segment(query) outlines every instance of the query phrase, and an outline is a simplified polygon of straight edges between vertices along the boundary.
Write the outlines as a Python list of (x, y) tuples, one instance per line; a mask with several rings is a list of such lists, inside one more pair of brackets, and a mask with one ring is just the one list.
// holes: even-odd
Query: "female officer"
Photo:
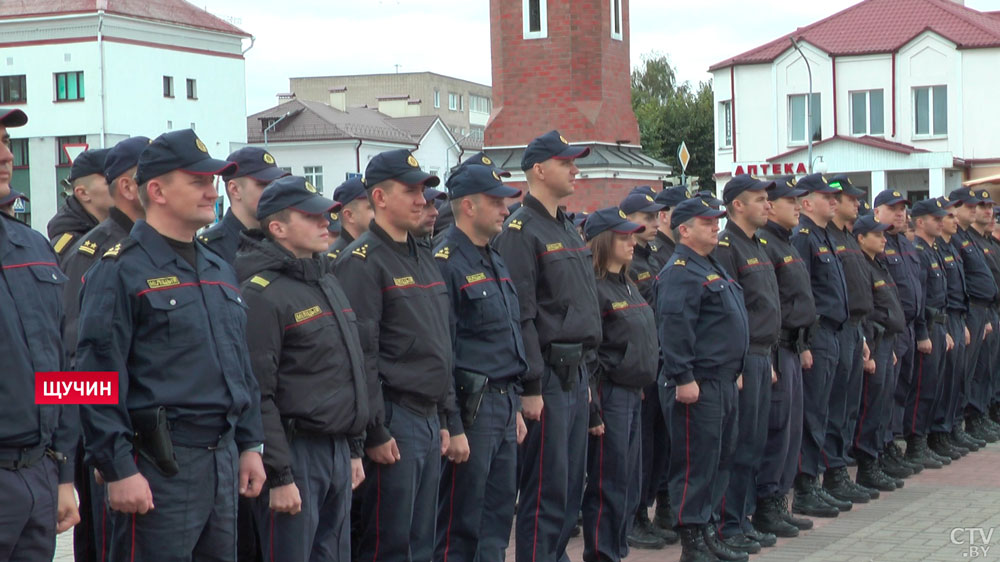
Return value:
[(592, 252), (603, 328), (603, 339), (596, 353), (588, 358), (592, 392), (590, 441), (588, 449), (588, 481), (583, 501), (584, 557), (585, 562), (618, 561), (629, 553), (626, 538), (639, 501), (640, 461), (640, 409), (643, 387), (653, 382), (656, 376), (658, 348), (653, 312), (627, 275), (635, 243), (632, 235), (645, 228), (629, 221), (620, 209), (614, 207), (600, 210), (589, 216), (584, 224), (585, 237)]

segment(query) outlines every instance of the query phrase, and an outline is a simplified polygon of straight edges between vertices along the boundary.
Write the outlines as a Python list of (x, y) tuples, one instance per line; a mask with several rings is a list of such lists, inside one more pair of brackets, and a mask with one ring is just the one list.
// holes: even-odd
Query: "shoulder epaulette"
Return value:
[(369, 243), (365, 243), (355, 248), (350, 255), (358, 257), (362, 259), (367, 259), (367, 252), (369, 247)]
[(61, 235), (53, 244), (53, 249), (57, 255), (61, 255), (69, 246), (72, 241), (74, 240), (75, 236), (73, 233), (67, 232)]
[(730, 247), (729, 234), (725, 234), (718, 240), (718, 245), (724, 247)]
[(78, 253), (90, 256), (94, 256), (96, 253), (99, 247), (97, 243), (90, 240), (84, 240), (77, 249)]
[(518, 209), (509, 217), (505, 226), (506, 228), (519, 231), (522, 230), (524, 223), (528, 222), (531, 215), (527, 212), (525, 207), (522, 207)]
[(678, 258), (673, 261), (671, 265), (686, 267), (686, 262), (687, 261), (682, 258)]
[(249, 279), (248, 288), (260, 291), (268, 287), (271, 283), (273, 281), (279, 277), (279, 273), (271, 270), (265, 270), (254, 275)]
[(800, 227), (798, 230), (799, 233), (805, 234), (809, 235), (809, 231), (808, 227)]
[(127, 237), (112, 247), (103, 254), (102, 259), (117, 259), (123, 253), (130, 248), (136, 245), (137, 241), (131, 237)]
[(341, 250), (337, 249), (327, 253), (327, 257), (331, 259), (336, 259), (339, 255)]
[(450, 246), (444, 245), (439, 248), (435, 253), (434, 256), (436, 259), (447, 260), (450, 258)]
[(767, 243), (768, 243), (766, 239), (758, 237), (759, 242), (763, 245), (767, 245)]
[(213, 225), (214, 226), (202, 232), (197, 238), (197, 239), (204, 244), (207, 244), (220, 238), (225, 234), (222, 228), (217, 228)]

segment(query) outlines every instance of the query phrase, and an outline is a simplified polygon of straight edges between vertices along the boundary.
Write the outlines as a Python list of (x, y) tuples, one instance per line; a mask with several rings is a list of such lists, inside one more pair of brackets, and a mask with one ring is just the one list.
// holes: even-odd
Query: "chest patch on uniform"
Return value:
[(294, 318), (296, 322), (301, 322), (308, 319), (318, 316), (322, 312), (320, 306), (315, 306), (295, 313)]
[(794, 260), (794, 256), (790, 255), (783, 257), (783, 262), (787, 264), (788, 263), (792, 263)]
[(706, 276), (707, 281), (711, 282), (722, 278), (719, 275), (715, 274), (710, 274)]
[(180, 284), (179, 280), (177, 276), (170, 276), (166, 277), (149, 279), (145, 280), (150, 289), (164, 288), (167, 287), (176, 286)]
[(73, 238), (73, 235), (70, 233), (63, 233), (59, 238), (54, 245), (54, 249), (56, 254), (60, 254), (64, 251), (68, 244)]
[(546, 245), (546, 251), (550, 252), (563, 249), (563, 245), (560, 241), (555, 243), (551, 243)]
[(401, 277), (393, 279), (395, 286), (400, 287), (408, 286), (415, 284), (414, 278), (411, 276), (407, 276), (405, 277)]
[(357, 248), (352, 251), (352, 255), (358, 256), (358, 257), (366, 259), (367, 255), (368, 244), (364, 244)]
[(627, 301), (620, 301), (616, 302), (612, 302), (612, 309), (615, 310), (619, 310), (624, 309), (628, 307), (628, 305)]
[(873, 285), (874, 288), (877, 289), (886, 285), (886, 282), (883, 280), (877, 280)]
[(271, 282), (265, 278), (258, 275), (254, 275), (250, 280), (250, 282), (259, 286), (265, 289)]
[(953, 263), (954, 261), (954, 257), (949, 255), (944, 257), (944, 262), (947, 263)]
[(750, 258), (746, 260), (746, 264), (749, 265), (755, 265), (759, 264), (759, 259), (755, 257), (754, 258)]
[(516, 220), (512, 220), (509, 224), (508, 227), (515, 230), (521, 230), (523, 226), (523, 222), (518, 219), (514, 219)]
[(818, 250), (820, 254), (829, 253), (829, 248), (825, 246), (820, 246)]
[(938, 262), (934, 261), (935, 262), (931, 262), (931, 269), (939, 269), (939, 265)]
[(441, 248), (435, 255), (434, 258), (442, 259), (446, 260), (450, 258), (450, 247), (446, 247)]
[(475, 274), (466, 276), (467, 283), (474, 283), (480, 281), (486, 280), (486, 274), (481, 272)]
[(984, 254), (990, 254), (991, 252), (989, 248), (984, 248), (983, 250)]
[(78, 251), (85, 254), (90, 255), (94, 255), (98, 248), (97, 244), (90, 241), (84, 241), (79, 248)]
[(846, 247), (842, 245), (838, 246), (836, 246), (835, 251), (839, 253), (845, 251)]
[(964, 248), (970, 245), (971, 242), (967, 240), (966, 240), (962, 242), (961, 247)]
[(651, 277), (651, 273), (647, 271), (648, 272), (642, 272), (638, 274), (637, 279), (637, 280), (642, 281), (649, 279)]
[(891, 249), (886, 249), (885, 252), (886, 255), (895, 255), (897, 252), (895, 250)]

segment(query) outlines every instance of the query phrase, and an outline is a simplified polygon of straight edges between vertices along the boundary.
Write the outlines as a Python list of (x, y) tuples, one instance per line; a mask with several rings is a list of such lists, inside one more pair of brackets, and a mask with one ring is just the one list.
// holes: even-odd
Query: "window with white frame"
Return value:
[(547, 38), (547, 0), (522, 0), (523, 26), (523, 37), (527, 39)]
[(913, 88), (914, 124), (914, 135), (939, 136), (947, 135), (948, 124), (947, 105), (947, 86), (928, 86)]
[(731, 148), (733, 140), (732, 103), (731, 99), (719, 103), (719, 121), (720, 127), (719, 136), (721, 148)]
[(454, 111), (459, 110), (459, 103), (460, 98), (459, 94), (449, 93), (449, 102), (448, 109)]
[(480, 141), (484, 141), (485, 127), (473, 125), (470, 130), (470, 138)]
[(882, 89), (850, 92), (851, 105), (852, 135), (884, 135), (884, 97)]
[(611, 18), (611, 38), (618, 40), (622, 40), (623, 36), (623, 27), (622, 6), (623, 0), (610, 0)]
[(491, 109), (491, 99), (488, 97), (470, 94), (470, 112), (490, 113)]
[(434, 90), (433, 97), (433, 104), (434, 108), (440, 108), (440, 93), (438, 90)]
[[(789, 143), (807, 143), (807, 124), (809, 112), (808, 94), (797, 94), (788, 96), (788, 121)], [(812, 117), (809, 129), (809, 134), (814, 142), (822, 139), (821, 122), (821, 97), (819, 93), (812, 93)]]
[(323, 192), (323, 170), (322, 166), (305, 166), (303, 175), (307, 181), (313, 185), (321, 195)]

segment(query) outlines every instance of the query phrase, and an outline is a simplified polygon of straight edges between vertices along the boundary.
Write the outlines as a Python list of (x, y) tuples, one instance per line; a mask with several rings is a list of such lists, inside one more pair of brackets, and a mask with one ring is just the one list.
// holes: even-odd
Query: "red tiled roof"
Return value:
[(977, 48), (1000, 47), (1000, 17), (963, 6), (952, 0), (865, 0), (840, 12), (751, 50), (711, 66), (710, 71), (738, 64), (770, 63), (791, 47), (790, 36), (805, 41), (834, 56), (895, 52), (922, 32), (930, 30), (953, 42), (960, 48)]
[(102, 8), (106, 13), (164, 22), (242, 36), (250, 36), (246, 32), (216, 16), (184, 0), (1, 0), (0, 5), (0, 19), (20, 17), (39, 17), (68, 14), (96, 12)]
[[(845, 141), (908, 155), (916, 153), (928, 152), (927, 150), (896, 142), (887, 140), (881, 137), (865, 136), (856, 137), (840, 135), (836, 135), (813, 143), (814, 148), (818, 146), (832, 141), (839, 140)], [(774, 162), (795, 153), (807, 150), (807, 146), (802, 146), (768, 158), (766, 162)]]

